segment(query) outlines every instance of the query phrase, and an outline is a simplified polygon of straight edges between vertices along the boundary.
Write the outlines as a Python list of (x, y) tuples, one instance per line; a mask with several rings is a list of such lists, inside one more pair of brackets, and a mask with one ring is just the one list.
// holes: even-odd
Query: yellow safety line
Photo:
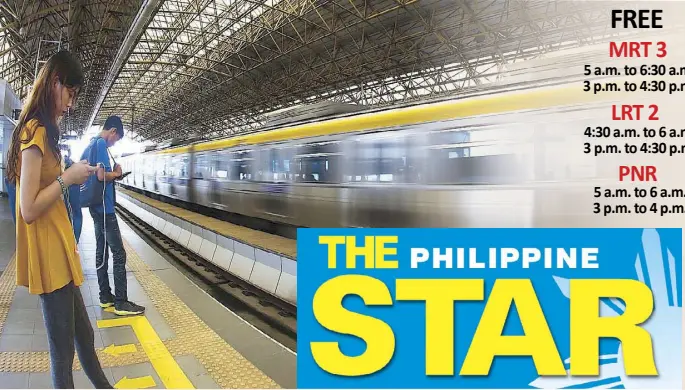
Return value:
[(104, 349), (103, 352), (115, 357), (124, 354), (133, 353), (137, 352), (136, 344), (132, 344), (118, 345), (112, 344)]
[(15, 266), (16, 256), (16, 252), (12, 254), (12, 255), (5, 269), (0, 277), (0, 334), (1, 334), (13, 300), (16, 287), (16, 270)]
[(102, 320), (97, 322), (99, 328), (106, 328), (124, 326), (131, 326), (150, 361), (166, 388), (194, 389), (193, 385), (178, 365), (161, 340), (145, 316), (134, 316), (121, 318)]
[(144, 389), (154, 387), (156, 384), (152, 376), (145, 376), (137, 378), (129, 378), (125, 376), (114, 386), (117, 389)]

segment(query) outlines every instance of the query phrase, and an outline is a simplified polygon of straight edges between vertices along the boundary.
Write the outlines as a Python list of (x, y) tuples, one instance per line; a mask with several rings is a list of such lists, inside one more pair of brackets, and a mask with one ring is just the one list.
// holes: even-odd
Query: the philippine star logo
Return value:
[[(638, 254), (634, 264), (638, 279), (650, 287), (654, 293), (655, 307), (653, 315), (643, 326), (649, 331), (652, 337), (656, 365), (659, 372), (659, 377), (629, 377), (625, 375), (622, 352), (620, 345), (615, 353), (600, 356), (600, 377), (591, 379), (579, 377), (539, 377), (529, 385), (535, 388), (557, 389), (568, 388), (643, 389), (641, 388), (680, 389), (682, 385), (681, 335), (680, 320), (682, 316), (682, 305), (678, 291), (682, 291), (682, 280), (676, 276), (675, 259), (666, 244), (662, 245), (662, 241), (657, 231), (653, 229), (645, 229), (642, 236), (642, 244), (644, 251), (644, 259)], [(621, 301), (612, 299), (603, 302), (600, 310), (602, 316), (622, 315), (625, 307)], [(555, 277), (556, 284), (565, 296), (569, 297), (569, 280)], [(564, 361), (568, 372), (570, 365), (570, 358)]]

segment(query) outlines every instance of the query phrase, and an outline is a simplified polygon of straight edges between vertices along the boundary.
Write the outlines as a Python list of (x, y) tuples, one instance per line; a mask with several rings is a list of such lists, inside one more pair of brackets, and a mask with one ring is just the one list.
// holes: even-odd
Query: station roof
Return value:
[(608, 38), (608, 3), (592, 1), (548, 0), (111, 0), (4, 0), (0, 5), (0, 78), (6, 79), (22, 98), (26, 96), (36, 72), (37, 60), (45, 60), (59, 45), (78, 54), (83, 62), (87, 79), (75, 111), (65, 121), (67, 130), (80, 134), (91, 124), (101, 124), (109, 114), (121, 115), (126, 126), (141, 138), (159, 142), (173, 138), (225, 136), (253, 130), (264, 124), (265, 114), (278, 109), (325, 100), (376, 106), (449, 95), (492, 81), (504, 65), (555, 50), (589, 44)]
[(78, 54), (86, 72), (86, 84), (81, 92), (78, 103), (78, 109), (65, 122), (67, 130), (77, 132), (83, 129), (90, 113), (95, 106), (95, 97), (100, 92), (104, 78), (117, 51), (143, 1), (139, 0), (3, 0), (0, 4), (0, 77), (8, 81), (20, 98), (26, 98), (39, 68), (57, 49), (68, 49)]

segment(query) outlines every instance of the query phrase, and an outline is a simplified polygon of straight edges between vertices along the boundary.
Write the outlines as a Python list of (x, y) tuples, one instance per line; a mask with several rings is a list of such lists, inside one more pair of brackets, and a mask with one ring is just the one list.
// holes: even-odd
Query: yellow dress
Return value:
[[(20, 211), (20, 182), (17, 178), (16, 187), (16, 271), (17, 285), (28, 287), (30, 294), (50, 293), (63, 287), (72, 281), (79, 287), (83, 282), (84, 278), (76, 242), (65, 204), (61, 198), (57, 200), (39, 217), (30, 225), (24, 221)], [(55, 181), (62, 172), (62, 166), (53, 154), (47, 142), (46, 129), (34, 119), (28, 122), (22, 130), (20, 140), (25, 140), (33, 133), (29, 143), (19, 144), (22, 151), (34, 145), (40, 149), (43, 155), (40, 173), (40, 191)], [(19, 173), (21, 169), (21, 155), (18, 166)]]

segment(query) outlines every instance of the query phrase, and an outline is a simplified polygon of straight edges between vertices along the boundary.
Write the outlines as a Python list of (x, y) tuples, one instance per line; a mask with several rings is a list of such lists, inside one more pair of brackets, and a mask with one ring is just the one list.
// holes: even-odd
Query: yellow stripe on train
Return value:
[(582, 90), (582, 83), (571, 87), (538, 89), (519, 92), (491, 95), (446, 102), (441, 102), (359, 115), (294, 126), (197, 144), (152, 152), (152, 154), (171, 154), (186, 153), (191, 150), (198, 151), (219, 150), (241, 145), (254, 145), (303, 138), (409, 125), (422, 123), (525, 110), (529, 110), (594, 102), (605, 98)]

